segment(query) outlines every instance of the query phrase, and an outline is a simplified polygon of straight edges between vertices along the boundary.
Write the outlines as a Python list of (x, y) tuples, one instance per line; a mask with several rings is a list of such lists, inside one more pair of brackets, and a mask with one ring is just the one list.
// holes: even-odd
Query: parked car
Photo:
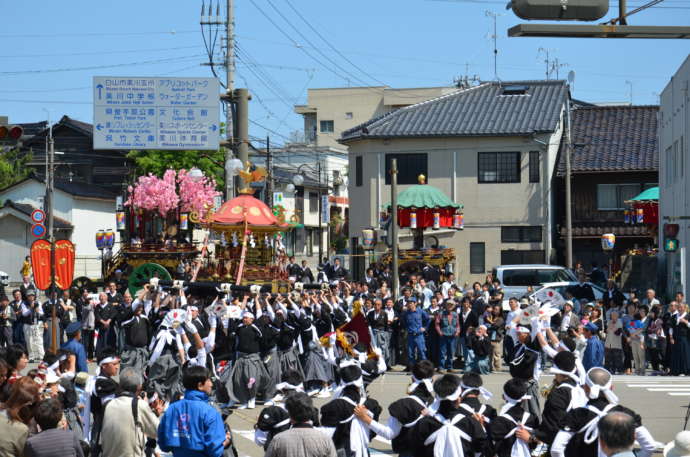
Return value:
[[(550, 288), (558, 292), (562, 297), (566, 298), (566, 292), (570, 292), (574, 298), (579, 300), (586, 297), (581, 297), (577, 296), (577, 287), (580, 283), (576, 281), (560, 281), (562, 282), (545, 283), (539, 289), (535, 290), (535, 293), (544, 288)], [(591, 282), (584, 282), (591, 287), (595, 297), (595, 301), (603, 298), (606, 291), (606, 289)], [(629, 297), (627, 293), (623, 293), (626, 299)]]
[(510, 298), (514, 297), (519, 298), (527, 294), (528, 287), (532, 287), (536, 290), (546, 283), (563, 282), (576, 282), (577, 279), (572, 271), (564, 267), (554, 265), (526, 264), (524, 265), (503, 265), (495, 267), (492, 271), (494, 280), (498, 280), (503, 291), (504, 300), (503, 307), (507, 310), (507, 303)]

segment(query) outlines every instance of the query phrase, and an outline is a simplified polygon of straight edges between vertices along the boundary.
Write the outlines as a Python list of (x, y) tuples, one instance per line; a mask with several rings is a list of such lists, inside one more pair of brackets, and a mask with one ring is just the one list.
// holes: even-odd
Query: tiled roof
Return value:
[[(531, 81), (489, 82), (467, 89), (460, 89), (456, 92), (394, 111), (343, 132), (341, 142), (346, 143), (355, 139), (368, 138), (481, 136), (529, 135), (534, 133), (551, 132), (557, 129), (564, 103), (569, 94), (565, 81), (551, 80), (553, 81)], [(514, 89), (527, 88), (523, 94), (508, 95), (503, 92), (510, 88)]]
[[(1, 208), (13, 208), (18, 211), (30, 217), (32, 213), (36, 208), (31, 205), (22, 203), (17, 203), (10, 200), (6, 200)], [(70, 222), (58, 217), (54, 217), (54, 225), (55, 229), (70, 230), (74, 227)]]
[[(657, 171), (659, 167), (658, 160), (657, 123), (658, 106), (600, 106), (598, 107), (584, 107), (573, 110), (571, 115), (572, 143), (571, 169), (573, 173), (645, 171)], [(561, 143), (558, 168), (559, 174), (563, 174), (565, 169), (565, 136)]]
[[(81, 182), (65, 180), (56, 178), (54, 181), (54, 187), (57, 189), (69, 194), (77, 197), (92, 198), (111, 200), (115, 200), (117, 194), (107, 189), (91, 184)], [(30, 176), (5, 188), (0, 190), (1, 193), (10, 188), (32, 179), (42, 183), (46, 182), (39, 176), (32, 173)]]

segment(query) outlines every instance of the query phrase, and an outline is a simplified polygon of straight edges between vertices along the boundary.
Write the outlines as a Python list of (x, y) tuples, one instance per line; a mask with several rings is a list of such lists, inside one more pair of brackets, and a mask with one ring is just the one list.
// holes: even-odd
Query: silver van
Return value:
[(493, 278), (499, 282), (504, 294), (503, 308), (507, 309), (507, 300), (513, 297), (519, 298), (526, 294), (529, 286), (532, 286), (535, 290), (545, 283), (578, 281), (572, 271), (562, 266), (550, 265), (526, 264), (524, 265), (503, 265), (493, 268), (492, 272)]

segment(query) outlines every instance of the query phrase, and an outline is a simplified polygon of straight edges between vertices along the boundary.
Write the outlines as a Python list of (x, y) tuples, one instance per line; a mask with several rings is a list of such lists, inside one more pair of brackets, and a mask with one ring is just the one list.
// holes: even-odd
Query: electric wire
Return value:
[(186, 56), (147, 60), (143, 61), (113, 64), (99, 65), (79, 67), (70, 67), (32, 70), (1, 71), (0, 75), (15, 75), (32, 74), (47, 73), (68, 72), (83, 71), (108, 68), (113, 68), (129, 66), (144, 65), (184, 61), (197, 58), (203, 56), (203, 54), (195, 54)]

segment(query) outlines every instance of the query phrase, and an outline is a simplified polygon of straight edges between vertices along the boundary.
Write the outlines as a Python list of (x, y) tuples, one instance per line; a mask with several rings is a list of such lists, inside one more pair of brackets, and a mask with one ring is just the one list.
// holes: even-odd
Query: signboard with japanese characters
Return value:
[(154, 149), (177, 150), (215, 150), (219, 148), (219, 81), (214, 78), (123, 77), (94, 77), (93, 95), (94, 103), (94, 114), (93, 133), (94, 149)]

